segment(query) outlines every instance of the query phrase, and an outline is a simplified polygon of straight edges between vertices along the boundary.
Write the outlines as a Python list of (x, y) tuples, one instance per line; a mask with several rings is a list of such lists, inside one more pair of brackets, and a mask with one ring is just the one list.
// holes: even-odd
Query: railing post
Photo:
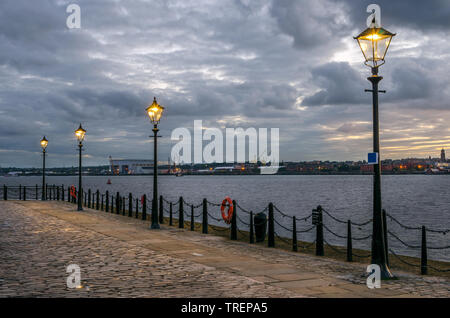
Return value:
[(352, 249), (352, 237), (351, 224), (351, 220), (348, 220), (347, 223), (347, 260), (348, 262), (352, 262), (352, 258), (353, 254)]
[(428, 274), (427, 265), (427, 251), (426, 232), (426, 227), (424, 226), (422, 226), (422, 236), (421, 255), (421, 273), (422, 275), (426, 275)]
[(6, 185), (4, 185), (3, 188), (3, 198), (6, 202), (8, 195), (7, 197), (7, 193), (8, 189)]
[(109, 212), (109, 191), (106, 191), (105, 198), (105, 212)]
[(88, 189), (88, 208), (91, 208), (91, 189)]
[(35, 188), (35, 199), (38, 200), (38, 186), (36, 183)]
[(139, 200), (138, 198), (134, 199), (136, 200), (136, 204), (135, 211), (136, 215), (135, 213), (135, 218), (138, 219), (139, 215)]
[(56, 190), (57, 192), (57, 201), (60, 201), (60, 189), (58, 185)]
[(128, 216), (131, 217), (132, 217), (132, 206), (133, 200), (132, 193), (129, 193), (129, 199), (128, 197), (129, 202), (128, 211)]
[(65, 194), (64, 185), (61, 185), (61, 201), (65, 201)]
[(97, 188), (96, 195), (96, 210), (99, 210), (100, 208), (100, 193), (98, 189)]
[(386, 255), (385, 257), (387, 266), (390, 266), (389, 263), (388, 243), (387, 228), (386, 212), (383, 208), (382, 213), (383, 230), (384, 238), (384, 242)]
[(163, 197), (164, 196), (160, 195), (159, 202), (159, 223), (162, 224), (164, 223), (164, 216)]
[(236, 201), (234, 200), (232, 201), (233, 207), (233, 212), (231, 222), (231, 228), (230, 239), (233, 240), (237, 240), (237, 217), (236, 219), (237, 213), (237, 208)]
[(183, 197), (180, 197), (179, 200), (179, 228), (184, 228), (184, 216), (183, 201)]
[(253, 213), (251, 210), (250, 212), (249, 233), (250, 237), (249, 240), (250, 244), (253, 244), (254, 242), (254, 230), (253, 217)]
[(293, 226), (292, 245), (292, 250), (295, 252), (299, 251), (298, 250), (297, 235), (296, 222), (296, 218), (297, 217), (293, 216)]
[(170, 202), (169, 211), (169, 225), (172, 226), (173, 226), (173, 206), (172, 202)]
[(274, 212), (273, 203), (271, 202), (270, 201), (268, 209), (269, 214), (268, 227), (268, 247), (275, 247), (274, 228)]
[(142, 220), (146, 220), (146, 208), (147, 198), (145, 193), (143, 196), (142, 211)]
[(190, 223), (191, 223), (190, 226), (190, 230), (193, 231), (195, 230), (195, 226), (194, 211), (194, 207), (195, 206), (191, 205), (191, 215), (190, 220), (191, 218)]
[(22, 187), (23, 186), (19, 185), (19, 200), (22, 200)]
[(23, 200), (26, 201), (26, 186), (24, 186), (23, 189)]
[(49, 196), (48, 188), (48, 184), (45, 184), (45, 199), (48, 200)]
[(118, 191), (116, 194), (116, 214), (120, 214), (121, 203), (120, 201), (121, 199), (120, 194)]
[(202, 233), (204, 234), (208, 234), (208, 223), (207, 206), (207, 200), (208, 199), (204, 198), (202, 204), (202, 211), (203, 209), (202, 218)]
[(101, 211), (104, 211), (104, 194), (102, 194), (101, 197), (101, 209), (100, 207)]
[(320, 205), (317, 207), (318, 217), (316, 228), (316, 255), (319, 256), (324, 256), (324, 248), (323, 243), (324, 245), (323, 228), (323, 215), (322, 208)]

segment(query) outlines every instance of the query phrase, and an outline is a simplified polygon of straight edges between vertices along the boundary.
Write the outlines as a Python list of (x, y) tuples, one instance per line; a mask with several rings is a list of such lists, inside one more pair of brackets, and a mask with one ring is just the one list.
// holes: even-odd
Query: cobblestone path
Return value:
[[(126, 217), (88, 209), (77, 213), (74, 205), (62, 202), (10, 201), (0, 201), (0, 297), (306, 297), (450, 297), (450, 284), (447, 278), (428, 277), (396, 272), (400, 280), (383, 283), (381, 289), (369, 290), (365, 285), (365, 266), (263, 247), (164, 226), (158, 231), (148, 229), (148, 222)], [(67, 277), (66, 268), (69, 264), (77, 264), (81, 269), (81, 288), (71, 289), (66, 286)]]

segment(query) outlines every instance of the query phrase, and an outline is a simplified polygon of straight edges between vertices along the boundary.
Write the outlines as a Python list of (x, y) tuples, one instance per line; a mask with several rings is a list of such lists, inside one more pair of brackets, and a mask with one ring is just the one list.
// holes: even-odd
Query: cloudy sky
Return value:
[[(175, 142), (170, 140), (171, 131), (178, 127), (192, 128), (194, 119), (202, 119), (205, 127), (280, 127), (280, 158), (286, 160), (364, 160), (372, 145), (371, 95), (363, 91), (371, 85), (366, 79), (371, 71), (363, 65), (362, 55), (353, 37), (366, 28), (366, 6), (374, 1), (336, 0), (109, 0), (66, 1), (62, 0), (1, 0), (0, 6), (0, 166), (32, 167), (41, 165), (39, 141), (44, 134), (48, 140), (48, 166), (77, 166), (76, 143), (73, 133), (81, 121), (87, 131), (85, 161), (87, 165), (106, 164), (110, 155), (114, 158), (152, 158), (151, 126), (144, 110), (155, 95), (166, 110), (161, 123), (160, 160), (166, 160)], [(381, 142), (382, 158), (437, 157), (442, 147), (450, 148), (450, 2), (446, 0), (413, 1), (409, 0), (377, 0), (381, 8), (381, 24), (396, 34), (380, 73), (384, 78), (379, 87), (388, 91), (380, 97)], [(81, 29), (68, 29), (66, 8), (71, 2), (81, 6)]]

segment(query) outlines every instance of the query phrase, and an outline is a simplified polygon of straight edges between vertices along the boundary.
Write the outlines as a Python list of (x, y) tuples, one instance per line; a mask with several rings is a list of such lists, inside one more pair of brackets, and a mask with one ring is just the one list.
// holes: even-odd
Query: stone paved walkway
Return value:
[[(0, 201), (0, 297), (319, 297), (450, 297), (450, 284), (449, 279), (395, 272), (399, 280), (382, 283), (382, 289), (369, 290), (365, 284), (365, 266), (259, 246), (165, 226), (160, 231), (148, 230), (148, 222), (126, 217), (88, 209), (76, 213), (74, 205), (62, 202), (10, 201)], [(66, 267), (70, 264), (78, 264), (81, 269), (82, 288), (70, 289), (66, 287)]]

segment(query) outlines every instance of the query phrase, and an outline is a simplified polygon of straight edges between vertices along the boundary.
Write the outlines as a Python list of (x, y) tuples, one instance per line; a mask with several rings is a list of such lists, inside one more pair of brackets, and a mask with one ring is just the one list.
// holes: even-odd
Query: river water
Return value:
[[(272, 201), (283, 213), (301, 218), (309, 215), (314, 207), (320, 205), (334, 216), (343, 220), (349, 219), (359, 224), (372, 218), (372, 176), (339, 175), (315, 176), (299, 175), (284, 176), (278, 175), (256, 175), (252, 176), (159, 176), (159, 193), (168, 200), (175, 201), (181, 196), (189, 203), (199, 204), (203, 198), (218, 203), (228, 196), (237, 201), (240, 206), (256, 213), (264, 209)], [(416, 227), (424, 225), (429, 229), (444, 230), (450, 229), (450, 175), (387, 175), (382, 177), (382, 192), (383, 208), (402, 223), (409, 226)], [(84, 189), (107, 191), (126, 195), (130, 192), (139, 197), (145, 192), (150, 199), (152, 195), (152, 176), (83, 176)], [(421, 230), (406, 230), (388, 218), (388, 229), (405, 242), (413, 246), (421, 246)], [(30, 185), (40, 184), (41, 177), (32, 176), (28, 177), (0, 177), (0, 185)], [(420, 257), (420, 248), (407, 248), (393, 236), (389, 236), (389, 247), (398, 254)], [(450, 233), (444, 234), (427, 232), (427, 243), (429, 247), (450, 246)], [(336, 222), (325, 214), (323, 223), (336, 234), (346, 236), (347, 225)], [(77, 184), (77, 176), (64, 177), (48, 176), (47, 183), (67, 186)], [(450, 249), (437, 250), (429, 249), (429, 259), (450, 261)], [(362, 227), (352, 226), (352, 237), (363, 237), (371, 233), (371, 224)], [(331, 244), (345, 246), (347, 240), (337, 237), (325, 229), (325, 240)], [(282, 225), (288, 228), (292, 227), (290, 219), (275, 212), (275, 219)], [(361, 241), (353, 241), (353, 247), (370, 250), (370, 239)], [(315, 231), (299, 234), (297, 239), (312, 242), (315, 238)], [(275, 223), (275, 232), (282, 237), (291, 237), (290, 233)], [(311, 225), (311, 219), (304, 221), (298, 221), (297, 230), (308, 229)], [(220, 219), (219, 207), (209, 206), (209, 212)], [(248, 215), (238, 210), (239, 216), (243, 221), (248, 222)], [(246, 231), (248, 226), (238, 221), (239, 228)], [(112, 181), (112, 185), (107, 185), (108, 178)], [(202, 210), (196, 210), (197, 215)]]

